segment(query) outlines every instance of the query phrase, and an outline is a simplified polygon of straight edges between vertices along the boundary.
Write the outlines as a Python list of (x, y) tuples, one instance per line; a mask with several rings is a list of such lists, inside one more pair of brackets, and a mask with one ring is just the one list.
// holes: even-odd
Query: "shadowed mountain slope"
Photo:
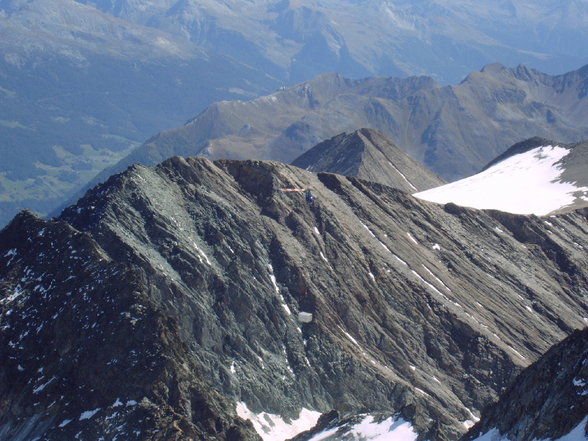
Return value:
[[(273, 438), (268, 419), (289, 421), (312, 412), (391, 412), (408, 421), (425, 440), (456, 439), (486, 404), (496, 399), (522, 369), (588, 319), (587, 214), (585, 210), (546, 219), (436, 205), (382, 185), (326, 173), (315, 174), (281, 163), (253, 161), (215, 161), (175, 157), (154, 168), (134, 166), (94, 189), (55, 220), (43, 221), (23, 212), (0, 235), (0, 354), (7, 362), (0, 365), (0, 433), (9, 441), (40, 435), (47, 440), (71, 439), (98, 440), (101, 433), (139, 440), (193, 438), (238, 440), (253, 437), (252, 426), (238, 420), (235, 413), (256, 420), (264, 437)], [(308, 205), (300, 193), (282, 193), (280, 187), (312, 187), (318, 199)]]
[(292, 165), (314, 172), (327, 172), (357, 177), (362, 179), (387, 185), (408, 192), (421, 191), (444, 184), (444, 181), (429, 171), (396, 146), (382, 133), (373, 129), (362, 129), (349, 133), (343, 133), (317, 145), (293, 161)]
[(571, 439), (581, 439), (586, 437), (588, 433), (588, 327), (581, 331), (577, 331), (560, 343), (551, 348), (546, 354), (522, 373), (511, 387), (501, 396), (499, 401), (485, 409), (480, 421), (462, 440), (476, 440), (489, 439), (517, 441), (530, 441), (536, 439), (548, 439), (557, 440), (574, 431), (578, 434)]

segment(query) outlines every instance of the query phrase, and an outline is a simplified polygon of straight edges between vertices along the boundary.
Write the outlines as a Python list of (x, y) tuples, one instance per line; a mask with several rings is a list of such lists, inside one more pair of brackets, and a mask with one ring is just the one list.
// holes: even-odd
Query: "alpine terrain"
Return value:
[(394, 78), (376, 77), (359, 80), (350, 80), (336, 74), (325, 74), (291, 88), (250, 101), (232, 101), (215, 103), (182, 127), (161, 132), (136, 149), (117, 165), (101, 175), (101, 180), (133, 163), (154, 164), (174, 155), (205, 155), (212, 158), (269, 159), (290, 162), (312, 147), (343, 132), (367, 128), (380, 130), (413, 158), (447, 181), (451, 181), (472, 175), (515, 143), (534, 135), (569, 143), (588, 138), (588, 66), (564, 75), (552, 76), (521, 66), (512, 69), (499, 65), (491, 65), (470, 75), (459, 85), (442, 87), (429, 77)]
[[(134, 147), (162, 129), (179, 126), (212, 103), (223, 100), (247, 100), (299, 83), (326, 72), (337, 72), (346, 77), (429, 75), (443, 84), (455, 84), (480, 66), (498, 61), (510, 66), (522, 64), (556, 75), (585, 65), (588, 54), (588, 4), (583, 0), (537, 1), (511, 0), (482, 5), (476, 1), (450, 0), (200, 0), (196, 1), (158, 0), (0, 0), (0, 155), (0, 225), (5, 225), (23, 206), (47, 214), (82, 187), (100, 171), (118, 162)], [(316, 140), (313, 145), (343, 131), (364, 126), (342, 128)], [(535, 133), (558, 139), (562, 136)], [(402, 146), (404, 140), (392, 136)]]
[[(353, 421), (357, 433), (395, 428), (413, 440), (456, 440), (476, 422), (482, 409), (510, 387), (517, 375), (555, 344), (588, 324), (588, 211), (584, 208), (547, 218), (437, 204), (378, 183), (327, 173), (314, 173), (276, 162), (172, 157), (154, 168), (136, 165), (100, 184), (57, 218), (45, 221), (24, 210), (0, 234), (0, 438), (4, 440), (185, 440), (189, 439), (284, 440), (315, 426), (326, 427), (335, 419)], [(309, 204), (301, 192), (290, 189), (311, 190), (316, 199)]]

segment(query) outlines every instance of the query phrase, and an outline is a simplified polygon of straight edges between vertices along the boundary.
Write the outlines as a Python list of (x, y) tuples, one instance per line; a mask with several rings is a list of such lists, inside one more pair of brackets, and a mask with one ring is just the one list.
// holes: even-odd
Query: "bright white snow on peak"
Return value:
[(546, 215), (573, 204), (579, 194), (583, 199), (588, 200), (588, 187), (577, 187), (570, 183), (561, 181), (562, 167), (557, 163), (571, 151), (562, 147), (549, 145), (535, 148), (526, 152), (514, 155), (473, 176), (432, 189), (414, 194), (415, 197), (437, 203), (454, 203), (461, 206), (483, 209), (494, 209), (517, 214), (525, 214)]

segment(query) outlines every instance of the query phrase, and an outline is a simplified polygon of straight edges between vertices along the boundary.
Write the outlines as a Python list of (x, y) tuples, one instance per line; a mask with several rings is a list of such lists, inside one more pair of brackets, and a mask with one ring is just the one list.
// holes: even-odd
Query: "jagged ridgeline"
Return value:
[[(59, 440), (160, 440), (213, 439), (242, 440), (258, 438), (253, 426), (237, 416), (266, 412), (289, 420), (335, 409), (343, 416), (363, 412), (387, 412), (409, 422), (424, 440), (457, 439), (475, 420), (480, 410), (508, 387), (519, 372), (574, 329), (587, 326), (588, 309), (587, 209), (545, 219), (432, 204), (386, 186), (328, 173), (315, 174), (281, 163), (258, 161), (216, 161), (175, 157), (153, 168), (134, 166), (94, 189), (55, 220), (45, 221), (23, 211), (0, 234), (0, 438), (11, 441), (28, 439)], [(281, 189), (311, 189), (317, 198), (309, 205), (302, 192)]]

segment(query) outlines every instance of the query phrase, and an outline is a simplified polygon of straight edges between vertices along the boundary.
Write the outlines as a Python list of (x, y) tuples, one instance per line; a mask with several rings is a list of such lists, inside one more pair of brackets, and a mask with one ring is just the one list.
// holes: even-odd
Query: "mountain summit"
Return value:
[(357, 177), (366, 180), (380, 183), (409, 192), (424, 190), (442, 185), (444, 181), (429, 171), (394, 144), (381, 132), (372, 129), (362, 129), (355, 131), (338, 135), (317, 145), (293, 161), (293, 165), (315, 172), (328, 172)]
[[(235, 440), (286, 439), (314, 425), (321, 413), (335, 412), (344, 417), (367, 413), (372, 422), (393, 420), (430, 441), (455, 439), (477, 420), (480, 410), (499, 396), (522, 369), (538, 359), (548, 348), (588, 322), (587, 211), (583, 210), (544, 219), (430, 203), (384, 185), (328, 173), (316, 174), (275, 162), (218, 160), (174, 157), (155, 167), (134, 166), (93, 189), (56, 219), (45, 221), (23, 211), (0, 234), (0, 437), (12, 441), (28, 439), (97, 441), (101, 439), (154, 440), (219, 439)], [(311, 188), (317, 199), (309, 205), (300, 192), (284, 192), (283, 188)]]

